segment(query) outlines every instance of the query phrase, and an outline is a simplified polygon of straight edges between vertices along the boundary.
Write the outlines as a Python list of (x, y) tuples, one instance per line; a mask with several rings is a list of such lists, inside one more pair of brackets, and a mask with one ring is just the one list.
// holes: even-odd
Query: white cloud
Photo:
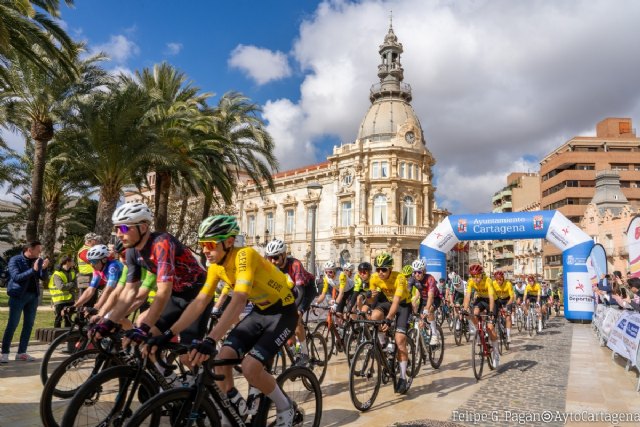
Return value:
[(19, 133), (13, 132), (5, 128), (0, 128), (0, 138), (2, 138), (9, 148), (18, 152), (19, 153), (23, 153), (25, 144), (25, 136)]
[[(413, 105), (423, 126), (428, 148), (436, 158), (437, 197), (440, 205), (460, 213), (489, 211), (492, 194), (506, 184), (506, 175), (520, 167), (538, 170), (538, 163), (522, 159), (540, 159), (556, 147), (576, 135), (592, 134), (597, 122), (606, 117), (630, 117), (640, 121), (640, 86), (636, 83), (640, 70), (640, 56), (632, 54), (640, 41), (640, 32), (635, 30), (640, 3), (630, 0), (616, 1), (616, 10), (625, 10), (622, 14), (611, 13), (611, 3), (605, 0), (577, 0), (569, 3), (544, 1), (514, 2), (509, 0), (453, 1), (425, 2), (421, 0), (354, 2), (328, 0), (319, 5), (315, 13), (301, 25), (292, 53), (305, 76), (300, 88), (300, 100), (283, 99), (266, 103), (265, 112), (271, 129), (277, 129), (276, 143), (285, 145), (281, 162), (291, 167), (304, 165), (314, 151), (313, 142), (327, 134), (336, 135), (344, 142), (354, 141), (360, 123), (369, 106), (369, 87), (377, 81), (378, 47), (387, 32), (389, 10), (393, 10), (394, 31), (405, 48), (402, 57), (406, 83), (412, 85)], [(262, 62), (254, 59), (246, 69), (262, 70)], [(304, 155), (291, 156), (291, 147), (305, 147)]]
[(180, 53), (183, 47), (183, 43), (172, 42), (170, 42), (166, 44), (166, 48), (164, 52), (167, 55), (176, 55)]
[(250, 45), (245, 45), (239, 44), (231, 53), (228, 63), (230, 67), (239, 69), (252, 79), (259, 85), (261, 85), (290, 76), (291, 72), (286, 54), (279, 51), (275, 51)]
[(111, 35), (109, 42), (93, 46), (92, 51), (103, 52), (113, 61), (118, 64), (125, 64), (130, 57), (140, 54), (140, 50), (137, 44), (123, 35)]

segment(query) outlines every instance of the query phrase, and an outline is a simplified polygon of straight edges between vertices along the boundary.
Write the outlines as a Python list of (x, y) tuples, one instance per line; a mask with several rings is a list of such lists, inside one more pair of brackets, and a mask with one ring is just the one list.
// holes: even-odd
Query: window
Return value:
[(353, 180), (353, 176), (350, 174), (348, 173), (344, 175), (343, 178), (342, 182), (344, 186), (348, 186), (347, 187), (351, 185)]
[(413, 179), (413, 166), (412, 164), (408, 164), (408, 173), (407, 178), (409, 179)]
[(265, 237), (267, 234), (267, 232), (273, 235), (275, 230), (274, 213), (272, 212), (268, 212), (267, 214), (266, 212), (265, 229)]
[(379, 162), (372, 162), (372, 178), (375, 179), (379, 178), (380, 177)]
[(285, 234), (293, 234), (295, 230), (295, 217), (293, 208), (288, 210), (286, 210), (285, 215)]
[(345, 201), (341, 203), (341, 226), (343, 227), (347, 227), (351, 226), (353, 222), (352, 217), (352, 202), (350, 201)]
[(255, 215), (249, 215), (247, 218), (247, 232), (248, 236), (253, 237), (255, 236), (255, 232), (256, 220)]
[(416, 180), (420, 180), (420, 167), (416, 164), (415, 166), (414, 164), (415, 172), (415, 178)]
[(405, 162), (400, 162), (399, 166), (398, 175), (401, 178), (405, 178)]
[(386, 196), (382, 195), (378, 195), (374, 197), (373, 216), (373, 225), (385, 225), (387, 222), (387, 201)]
[(381, 165), (381, 177), (383, 178), (387, 178), (389, 175), (389, 171), (388, 162), (386, 161), (384, 161), (380, 163)]
[(402, 215), (402, 225), (407, 225), (412, 226), (416, 225), (416, 210), (414, 201), (412, 197), (407, 196), (403, 198)]

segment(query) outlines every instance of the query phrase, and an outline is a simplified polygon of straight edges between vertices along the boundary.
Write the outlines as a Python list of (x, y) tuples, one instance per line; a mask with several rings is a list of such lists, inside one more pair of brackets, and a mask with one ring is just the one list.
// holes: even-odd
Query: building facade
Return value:
[[(262, 198), (254, 184), (247, 181), (237, 188), (236, 205), (247, 244), (261, 247), (273, 238), (284, 239), (291, 255), (309, 262), (312, 251), (311, 245), (313, 212), (316, 205), (316, 265), (321, 266), (325, 261), (332, 260), (340, 263), (370, 261), (378, 252), (387, 251), (393, 253), (395, 265), (399, 267), (410, 262), (418, 256), (419, 245), (437, 223), (447, 216), (448, 212), (438, 209), (435, 202), (432, 168), (435, 161), (427, 147), (421, 123), (411, 105), (412, 95), (411, 87), (405, 83), (401, 59), (403, 48), (391, 26), (379, 48), (380, 62), (377, 71), (379, 82), (371, 87), (369, 97), (371, 104), (362, 121), (355, 141), (335, 148), (326, 162), (274, 174), (275, 191)], [(311, 194), (307, 187), (319, 183), (323, 192)]]

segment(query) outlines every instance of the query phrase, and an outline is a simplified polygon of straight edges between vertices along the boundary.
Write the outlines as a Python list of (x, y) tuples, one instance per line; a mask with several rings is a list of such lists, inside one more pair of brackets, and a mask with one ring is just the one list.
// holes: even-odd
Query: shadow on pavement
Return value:
[(354, 409), (349, 410), (345, 409), (331, 409), (327, 410), (323, 410), (321, 424), (322, 426), (331, 427), (335, 427), (344, 425), (348, 423), (356, 421), (360, 416), (360, 412)]

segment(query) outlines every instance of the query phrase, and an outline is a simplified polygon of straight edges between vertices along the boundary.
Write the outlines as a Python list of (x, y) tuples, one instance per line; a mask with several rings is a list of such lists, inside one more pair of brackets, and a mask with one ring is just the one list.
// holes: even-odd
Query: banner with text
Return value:
[(630, 222), (627, 231), (627, 243), (629, 258), (629, 270), (631, 273), (631, 277), (640, 277), (640, 216), (635, 216)]
[(636, 367), (638, 348), (640, 341), (640, 313), (629, 312), (625, 311), (618, 319), (615, 325), (608, 336), (607, 345), (611, 350), (630, 361)]

